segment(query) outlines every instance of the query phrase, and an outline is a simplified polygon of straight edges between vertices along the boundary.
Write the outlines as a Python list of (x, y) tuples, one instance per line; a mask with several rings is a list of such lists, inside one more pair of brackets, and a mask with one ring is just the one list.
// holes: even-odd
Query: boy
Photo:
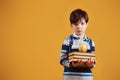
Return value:
[[(74, 32), (74, 33), (65, 39), (62, 45), (62, 47), (60, 59), (60, 64), (64, 66), (64, 80), (93, 80), (93, 75), (91, 69), (95, 66), (96, 62), (95, 59), (89, 58), (85, 63), (82, 59), (78, 59), (80, 60), (74, 63), (75, 62), (69, 62), (68, 58), (69, 53), (74, 52), (78, 52), (79, 45), (84, 43), (87, 44), (88, 47), (87, 52), (87, 53), (91, 53), (91, 54), (95, 52), (95, 46), (93, 41), (85, 35), (85, 33), (88, 23), (88, 19), (89, 21), (88, 15), (84, 10), (80, 9), (77, 9), (73, 11), (72, 12), (70, 15), (70, 20), (71, 26)], [(82, 66), (83, 64), (84, 66), (84, 67)]]

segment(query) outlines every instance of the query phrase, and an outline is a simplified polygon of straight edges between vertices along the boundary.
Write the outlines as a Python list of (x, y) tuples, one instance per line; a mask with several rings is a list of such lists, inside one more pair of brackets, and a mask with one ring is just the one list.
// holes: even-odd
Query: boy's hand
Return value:
[(89, 58), (87, 62), (84, 62), (81, 58), (80, 60), (75, 62), (73, 61), (71, 62), (73, 67), (79, 67), (92, 68), (96, 63), (95, 59)]
[(83, 60), (81, 58), (80, 60), (75, 62), (73, 61), (71, 62), (73, 67), (81, 67), (85, 66), (85, 62), (81, 61)]
[(86, 63), (87, 67), (93, 67), (96, 63), (95, 59), (89, 58), (87, 62)]
[(74, 62), (76, 61), (73, 61), (71, 62), (73, 67), (78, 67), (79, 66), (79, 62), (78, 61)]

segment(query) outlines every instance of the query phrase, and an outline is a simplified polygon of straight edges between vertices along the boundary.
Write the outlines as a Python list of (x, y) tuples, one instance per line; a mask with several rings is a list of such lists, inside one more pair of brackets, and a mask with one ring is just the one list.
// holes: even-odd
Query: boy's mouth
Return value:
[(77, 32), (81, 32), (83, 30), (77, 30)]

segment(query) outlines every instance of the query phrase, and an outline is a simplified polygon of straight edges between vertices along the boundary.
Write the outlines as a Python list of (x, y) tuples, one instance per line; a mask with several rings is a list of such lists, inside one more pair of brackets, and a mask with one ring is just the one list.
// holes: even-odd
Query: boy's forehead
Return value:
[(86, 24), (86, 22), (84, 18), (79, 19), (76, 23), (78, 23), (85, 22)]

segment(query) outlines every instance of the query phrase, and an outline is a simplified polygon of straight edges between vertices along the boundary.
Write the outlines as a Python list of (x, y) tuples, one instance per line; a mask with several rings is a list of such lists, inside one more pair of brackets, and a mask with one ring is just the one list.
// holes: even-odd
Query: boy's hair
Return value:
[(87, 12), (81, 9), (77, 9), (73, 11), (72, 11), (70, 15), (70, 23), (73, 24), (77, 23), (79, 20), (84, 19), (85, 19), (86, 23), (88, 23), (88, 19), (89, 20)]

